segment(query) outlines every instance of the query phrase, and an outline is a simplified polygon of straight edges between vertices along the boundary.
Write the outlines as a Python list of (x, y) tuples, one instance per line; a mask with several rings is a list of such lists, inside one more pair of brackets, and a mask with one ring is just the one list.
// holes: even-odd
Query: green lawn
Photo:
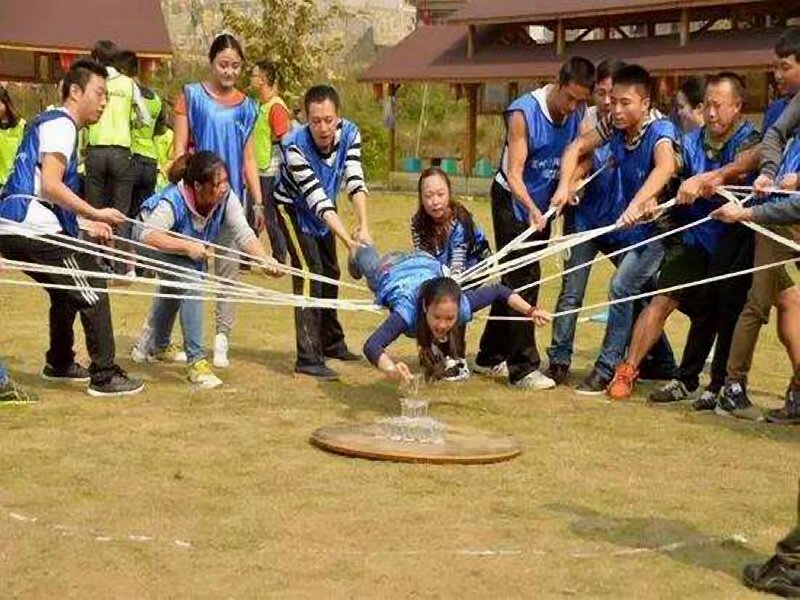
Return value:
[[(644, 404), (645, 384), (635, 399), (624, 404), (576, 397), (570, 388), (530, 394), (481, 378), (424, 389), (437, 419), (516, 435), (526, 449), (517, 460), (489, 466), (435, 466), (372, 462), (326, 454), (307, 443), (317, 426), (340, 421), (366, 421), (398, 413), (397, 391), (365, 363), (340, 365), (341, 383), (320, 384), (293, 377), (293, 329), (290, 310), (242, 305), (232, 340), (232, 368), (220, 372), (227, 385), (215, 391), (191, 391), (181, 367), (131, 365), (126, 353), (148, 310), (144, 298), (113, 298), (120, 363), (149, 382), (144, 394), (123, 400), (93, 400), (76, 388), (47, 386), (38, 379), (47, 338), (45, 294), (37, 290), (0, 286), (0, 307), (5, 325), (0, 336), (0, 353), (20, 381), (41, 394), (39, 405), (3, 408), (0, 419), (0, 598), (325, 598), (464, 597), (755, 598), (738, 581), (743, 564), (766, 557), (795, 516), (800, 431), (691, 413), (685, 406), (658, 408)], [(772, 325), (763, 331), (751, 384), (761, 406), (777, 406), (790, 369)], [(371, 206), (372, 231), (382, 250), (408, 247), (407, 224), (416, 203), (411, 197), (374, 195)], [(573, 378), (583, 377), (594, 360), (603, 327), (580, 324)], [(357, 351), (380, 317), (349, 313), (341, 315), (352, 348)], [(603, 301), (610, 269), (604, 264), (594, 274), (587, 302)], [(687, 327), (682, 316), (668, 323), (671, 339), (679, 352)], [(490, 224), (486, 201), (467, 202), (481, 223)], [(415, 364), (413, 345), (405, 339), (392, 350)], [(546, 284), (541, 305), (552, 308), (559, 286)], [(474, 354), (482, 322), (469, 328), (470, 357)], [(272, 286), (275, 282), (248, 274), (249, 281)], [(549, 339), (549, 328), (540, 332), (540, 351)], [(210, 306), (206, 339), (212, 339)], [(559, 268), (551, 258), (545, 271)]]

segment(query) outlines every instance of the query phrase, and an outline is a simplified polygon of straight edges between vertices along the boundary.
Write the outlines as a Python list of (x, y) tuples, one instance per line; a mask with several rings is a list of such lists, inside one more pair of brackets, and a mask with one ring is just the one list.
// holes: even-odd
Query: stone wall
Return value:
[[(415, 20), (415, 8), (404, 0), (339, 0), (346, 14), (339, 28), (345, 40), (345, 53), (350, 61), (353, 52), (370, 54), (375, 48), (395, 44), (413, 29)], [(175, 53), (177, 57), (204, 57), (212, 39), (221, 29), (221, 0), (161, 0), (162, 8)], [(261, 4), (256, 0), (229, 0), (224, 3), (244, 11), (257, 11)], [(323, 4), (329, 4), (328, 0), (318, 0)]]

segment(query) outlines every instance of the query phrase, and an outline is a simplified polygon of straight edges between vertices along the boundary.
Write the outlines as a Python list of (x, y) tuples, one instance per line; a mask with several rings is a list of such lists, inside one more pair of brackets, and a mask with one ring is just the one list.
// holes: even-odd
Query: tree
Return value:
[(333, 32), (340, 22), (344, 10), (334, 1), (323, 11), (314, 0), (259, 0), (260, 6), (253, 14), (247, 14), (223, 4), (223, 25), (241, 40), (250, 59), (268, 59), (275, 64), (281, 86), (290, 96), (299, 97), (310, 84), (331, 78), (332, 61), (342, 49), (342, 38)]

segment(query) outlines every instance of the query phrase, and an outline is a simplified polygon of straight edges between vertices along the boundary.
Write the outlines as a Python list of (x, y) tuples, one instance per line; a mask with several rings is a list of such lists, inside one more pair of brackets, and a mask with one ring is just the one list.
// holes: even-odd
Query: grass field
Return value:
[[(434, 466), (373, 462), (328, 455), (308, 444), (309, 433), (322, 424), (376, 419), (399, 412), (397, 391), (365, 363), (341, 365), (342, 382), (321, 384), (293, 377), (293, 330), (290, 310), (241, 307), (232, 341), (232, 368), (220, 373), (227, 385), (216, 391), (192, 392), (180, 367), (131, 365), (126, 353), (148, 309), (143, 298), (112, 299), (120, 363), (149, 382), (144, 394), (124, 400), (92, 400), (78, 389), (47, 386), (38, 379), (47, 337), (45, 296), (41, 291), (1, 286), (0, 352), (19, 381), (40, 392), (39, 405), (3, 408), (0, 417), (0, 598), (554, 598), (756, 598), (738, 582), (743, 564), (766, 557), (795, 517), (800, 431), (691, 413), (685, 406), (657, 408), (644, 404), (645, 385), (634, 400), (622, 404), (576, 397), (570, 388), (538, 393), (519, 392), (483, 378), (424, 389), (437, 419), (515, 435), (525, 446), (524, 454), (511, 462), (486, 466)], [(760, 339), (752, 381), (758, 404), (778, 407), (789, 369), (772, 324)], [(415, 206), (411, 197), (374, 195), (371, 210), (374, 235), (383, 250), (408, 246), (407, 222)], [(602, 327), (579, 325), (573, 378), (583, 377), (595, 357)], [(350, 312), (341, 316), (352, 348), (357, 351), (379, 318)], [(594, 273), (588, 302), (603, 301), (609, 270), (605, 265)], [(676, 317), (668, 327), (678, 354), (686, 331), (686, 321)], [(416, 364), (413, 345), (405, 339), (392, 350)], [(485, 201), (467, 203), (484, 225), (490, 222)], [(552, 308), (559, 286), (546, 285), (541, 305)], [(482, 326), (479, 320), (468, 334), (472, 357)], [(549, 328), (540, 332), (541, 351), (549, 340)], [(210, 306), (206, 339), (212, 338)], [(275, 284), (248, 274), (249, 281)], [(545, 270), (559, 268), (552, 259)]]

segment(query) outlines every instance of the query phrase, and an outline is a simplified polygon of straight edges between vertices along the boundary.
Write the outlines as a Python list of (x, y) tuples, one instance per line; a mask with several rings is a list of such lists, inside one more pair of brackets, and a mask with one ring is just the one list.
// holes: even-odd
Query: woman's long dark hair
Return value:
[(4, 105), (6, 113), (4, 119), (0, 123), (0, 128), (15, 128), (19, 122), (19, 116), (16, 111), (8, 91), (4, 86), (0, 86), (0, 102)]
[(455, 357), (464, 356), (464, 337), (460, 333), (464, 325), (457, 322), (453, 329), (448, 333), (445, 341), (441, 342), (435, 339), (428, 325), (425, 313), (431, 305), (446, 299), (450, 299), (455, 302), (459, 311), (462, 292), (460, 286), (454, 279), (447, 277), (437, 277), (423, 283), (417, 301), (417, 320), (415, 333), (418, 349), (418, 354), (426, 382), (440, 380), (444, 375), (446, 366), (445, 361), (446, 356)]
[(434, 176), (440, 176), (445, 182), (448, 190), (449, 202), (451, 217), (462, 223), (467, 231), (469, 239), (474, 238), (474, 222), (471, 213), (462, 205), (453, 199), (450, 179), (446, 172), (438, 167), (430, 167), (421, 172), (418, 183), (418, 209), (412, 218), (412, 225), (419, 235), (421, 249), (432, 254), (436, 254), (446, 246), (450, 233), (451, 218), (443, 223), (436, 223), (424, 209), (422, 198), (422, 187), (424, 180)]

